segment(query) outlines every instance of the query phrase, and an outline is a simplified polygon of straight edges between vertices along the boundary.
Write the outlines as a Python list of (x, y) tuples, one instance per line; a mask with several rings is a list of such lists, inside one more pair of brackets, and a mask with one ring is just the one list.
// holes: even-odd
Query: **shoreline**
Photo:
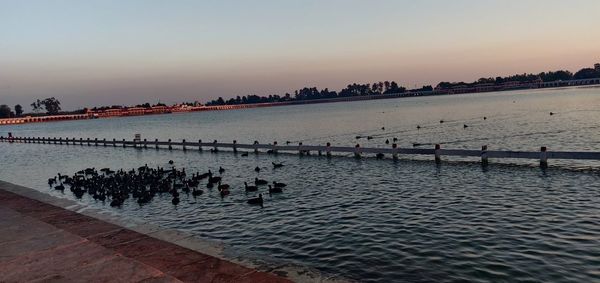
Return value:
[[(216, 276), (210, 280), (228, 278), (238, 281), (254, 282), (258, 280), (264, 282), (345, 282), (343, 281), (325, 277), (312, 270), (287, 264), (274, 264), (256, 259), (247, 259), (228, 255), (227, 248), (223, 245), (201, 239), (192, 234), (178, 230), (165, 228), (99, 209), (93, 208), (66, 198), (58, 198), (34, 189), (14, 184), (0, 180), (0, 201), (2, 207), (46, 223), (39, 223), (44, 226), (51, 225), (61, 233), (83, 237), (83, 241), (102, 246), (120, 258), (131, 259), (135, 262), (141, 262), (143, 266), (149, 266), (163, 272), (162, 274), (185, 282), (186, 277), (197, 275), (201, 279), (209, 275)], [(130, 244), (147, 247), (150, 252), (154, 252), (153, 245), (170, 247), (168, 251), (175, 250), (177, 251), (160, 256), (160, 262), (145, 261), (135, 256), (128, 257), (129, 248), (124, 247)], [(160, 265), (166, 261), (179, 262), (182, 253), (201, 260), (190, 269), (189, 264), (184, 275), (177, 268), (173, 269)], [(6, 263), (17, 259), (7, 258), (0, 251), (0, 271)], [(203, 272), (195, 274), (194, 270)], [(0, 235), (7, 233), (5, 229)], [(122, 251), (114, 247), (122, 247)], [(136, 252), (142, 251), (139, 247)], [(25, 241), (26, 246), (31, 245)], [(43, 250), (46, 254), (49, 250)], [(91, 236), (89, 231), (93, 231)]]
[(129, 117), (153, 115), (185, 113), (191, 112), (214, 111), (235, 110), (255, 108), (304, 105), (315, 104), (348, 102), (417, 97), (441, 96), (471, 94), (518, 91), (526, 90), (546, 90), (576, 88), (599, 88), (600, 84), (587, 84), (585, 85), (560, 85), (543, 87), (521, 88), (497, 90), (485, 91), (473, 91), (461, 92), (443, 91), (409, 92), (393, 94), (386, 94), (362, 96), (357, 96), (317, 99), (311, 100), (300, 100), (280, 102), (247, 104), (183, 107), (171, 107), (168, 109), (151, 109), (129, 108), (109, 113), (103, 112), (91, 112), (83, 114), (64, 114), (49, 116), (31, 116), (12, 118), (4, 118), (0, 119), (0, 126), (5, 126), (45, 122), (53, 122), (94, 119), (106, 118)]

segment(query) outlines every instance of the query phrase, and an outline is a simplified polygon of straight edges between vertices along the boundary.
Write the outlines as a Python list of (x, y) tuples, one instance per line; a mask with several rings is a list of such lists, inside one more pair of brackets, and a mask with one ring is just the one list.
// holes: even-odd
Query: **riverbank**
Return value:
[[(286, 278), (240, 265), (208, 254), (215, 253), (217, 249), (194, 239), (186, 234), (149, 225), (120, 220), (89, 210), (85, 210), (75, 202), (64, 199), (58, 199), (34, 190), (9, 183), (0, 181), (0, 221), (2, 228), (0, 235), (0, 282), (17, 282), (37, 280), (57, 280), (63, 282), (85, 281), (90, 282), (275, 282), (310, 281), (305, 278)], [(198, 250), (210, 250), (207, 254)]]

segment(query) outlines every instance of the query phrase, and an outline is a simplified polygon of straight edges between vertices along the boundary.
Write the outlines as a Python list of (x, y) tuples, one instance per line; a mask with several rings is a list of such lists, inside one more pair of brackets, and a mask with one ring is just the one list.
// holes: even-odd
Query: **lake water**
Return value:
[[(222, 177), (233, 187), (232, 194), (222, 200), (214, 188), (196, 199), (184, 195), (178, 207), (171, 205), (169, 196), (160, 196), (142, 207), (130, 200), (119, 210), (84, 196), (80, 203), (163, 226), (190, 232), (208, 240), (222, 242), (232, 256), (259, 260), (275, 265), (297, 265), (315, 269), (328, 276), (368, 282), (408, 281), (413, 282), (448, 281), (495, 282), (499, 281), (600, 282), (600, 166), (600, 162), (550, 161), (551, 167), (545, 171), (533, 166), (535, 161), (490, 160), (491, 165), (486, 169), (476, 162), (445, 162), (438, 167), (427, 157), (397, 161), (338, 157), (300, 157), (293, 155), (252, 155), (245, 157), (228, 152), (212, 153), (208, 152), (57, 145), (0, 143), (0, 179), (40, 190), (56, 196), (74, 198), (69, 191), (64, 195), (47, 187), (46, 180), (59, 172), (71, 174), (87, 167), (136, 168), (143, 165), (166, 166), (169, 159), (190, 172), (216, 171), (220, 165), (227, 170)], [(363, 146), (385, 146), (384, 141), (397, 136), (400, 147), (411, 147), (414, 142), (430, 147), (439, 142), (445, 148), (479, 149), (486, 144), (490, 149), (537, 150), (542, 146), (555, 150), (600, 151), (600, 88), (584, 88), (458, 95), (251, 109), (34, 124), (0, 127), (0, 135), (35, 136), (131, 139), (136, 132), (149, 139), (237, 141), (241, 143), (283, 141), (352, 146), (358, 142)], [(264, 209), (247, 205), (243, 183), (256, 177), (288, 183), (283, 194), (266, 197)], [(271, 161), (286, 163), (285, 167), (272, 170)], [(354, 139), (358, 135), (372, 135), (374, 140)], [(253, 169), (257, 166), (264, 168), (258, 175)]]

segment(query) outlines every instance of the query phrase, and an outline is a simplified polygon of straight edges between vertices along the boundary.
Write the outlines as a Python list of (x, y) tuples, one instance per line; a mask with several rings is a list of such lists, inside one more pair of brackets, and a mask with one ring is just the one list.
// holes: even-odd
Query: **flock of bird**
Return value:
[[(161, 167), (151, 168), (147, 165), (129, 171), (121, 170), (114, 171), (109, 168), (100, 169), (90, 168), (77, 172), (72, 176), (58, 174), (52, 178), (48, 179), (48, 185), (53, 189), (64, 192), (67, 186), (72, 193), (78, 198), (82, 198), (86, 193), (95, 199), (103, 202), (109, 201), (111, 207), (120, 207), (127, 198), (133, 198), (141, 205), (148, 203), (158, 194), (170, 194), (172, 204), (177, 205), (180, 201), (180, 193), (190, 194), (195, 198), (203, 194), (203, 190), (200, 186), (203, 181), (206, 189), (217, 188), (222, 199), (228, 196), (233, 188), (222, 181), (225, 168), (219, 167), (218, 176), (210, 170), (205, 173), (194, 173), (188, 176), (185, 169), (178, 170), (173, 166), (173, 161), (169, 160), (170, 169), (165, 169)], [(268, 194), (282, 193), (286, 184), (274, 181), (270, 183), (263, 179), (255, 178), (252, 185), (248, 185), (248, 182), (244, 182), (245, 193), (258, 192), (260, 187), (268, 187)], [(261, 193), (256, 197), (246, 199), (248, 204), (263, 206), (263, 197)], [(273, 162), (273, 168), (281, 168), (283, 164)], [(260, 167), (256, 167), (255, 172), (260, 172)]]

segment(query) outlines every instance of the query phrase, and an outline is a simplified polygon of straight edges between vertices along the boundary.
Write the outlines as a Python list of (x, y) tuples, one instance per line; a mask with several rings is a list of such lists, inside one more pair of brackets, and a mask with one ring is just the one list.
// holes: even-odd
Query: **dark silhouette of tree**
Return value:
[(586, 79), (599, 78), (600, 76), (600, 72), (592, 68), (584, 68), (577, 72), (573, 75), (573, 79), (579, 80), (582, 79)]
[(9, 106), (2, 104), (4, 105), (0, 105), (0, 118), (10, 118), (12, 113), (11, 108)]
[(38, 112), (44, 109), (46, 110), (47, 114), (51, 115), (55, 115), (59, 113), (61, 109), (60, 104), (60, 103), (56, 98), (52, 97), (51, 97), (40, 101), (39, 99), (35, 102), (31, 104), (32, 107), (35, 112)]
[(15, 115), (18, 117), (20, 117), (23, 113), (23, 109), (21, 105), (19, 104), (18, 104), (14, 106)]

